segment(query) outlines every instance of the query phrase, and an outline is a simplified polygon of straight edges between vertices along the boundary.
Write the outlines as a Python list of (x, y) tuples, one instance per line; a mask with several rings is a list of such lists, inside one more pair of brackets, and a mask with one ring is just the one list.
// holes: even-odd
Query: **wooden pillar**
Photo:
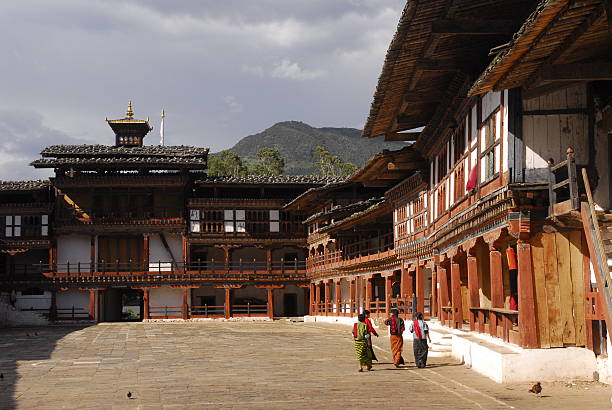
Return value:
[(349, 294), (350, 292), (349, 301), (350, 301), (349, 314), (351, 317), (356, 311), (356, 279), (352, 279), (349, 283)]
[(184, 288), (183, 291), (182, 313), (182, 319), (187, 320), (189, 317), (189, 307), (188, 300), (190, 292), (190, 288)]
[(91, 320), (95, 320), (95, 316), (96, 296), (96, 292), (94, 289), (90, 289), (89, 294), (89, 319)]
[(519, 240), (517, 247), (518, 273), (518, 308), (519, 312), (518, 317), (520, 344), (523, 348), (535, 348), (539, 347), (537, 333), (537, 329), (534, 292), (533, 272), (531, 251), (531, 247), (530, 243)]
[[(467, 259), (468, 279), (469, 299), (470, 307), (480, 307), (479, 293), (478, 278), (478, 267), (477, 258), (474, 256), (468, 256)], [(470, 330), (475, 332), (476, 328), (476, 317), (479, 311), (470, 310)]]
[(452, 318), (453, 328), (460, 329), (462, 325), (463, 320), (462, 315), (462, 296), (461, 292), (460, 271), (460, 265), (456, 263), (451, 263), (451, 279), (452, 301)]
[(49, 249), (49, 269), (54, 275), (56, 272), (57, 268), (56, 263), (57, 265), (57, 248), (56, 246), (53, 242), (51, 246)]
[(225, 270), (230, 270), (231, 258), (231, 248), (227, 246), (225, 246), (223, 247), (224, 251), (224, 262)]
[(57, 291), (52, 289), (51, 294), (50, 315), (49, 315), (51, 320), (53, 321), (57, 319)]
[(365, 281), (365, 310), (369, 310), (371, 306), (372, 291), (372, 287), (371, 278), (366, 276)]
[(321, 300), (321, 283), (316, 283), (315, 286), (315, 312), (316, 314), (320, 314), (321, 313), (319, 308)]
[(401, 280), (400, 278), (401, 284), (400, 297), (406, 299), (410, 298), (410, 297), (412, 293), (410, 290), (411, 280), (409, 272), (409, 270), (405, 267), (403, 262), (402, 261), (401, 272)]
[(325, 308), (324, 308), (326, 317), (329, 313), (329, 307), (331, 298), (330, 285), (330, 281), (326, 280), (324, 284), (324, 296)]
[[(501, 252), (495, 248), (491, 248), (489, 253), (490, 263), (491, 287), (491, 302), (493, 308), (504, 308), (503, 282), (502, 259)], [(497, 337), (497, 314), (491, 310), (490, 314), (489, 327), (489, 334), (494, 337)]]
[(148, 271), (149, 269), (149, 264), (150, 242), (150, 238), (148, 234), (144, 234), (146, 235), (143, 235), (143, 271)]
[(447, 311), (442, 308), (448, 307), (449, 303), (448, 282), (446, 274), (446, 270), (440, 266), (438, 266), (438, 278), (440, 285), (439, 306), (440, 320), (443, 325), (446, 325)]
[(96, 265), (96, 253), (95, 251), (96, 237), (95, 235), (91, 235), (90, 240), (90, 267), (89, 272), (91, 273), (96, 272), (95, 263)]
[(336, 312), (339, 317), (342, 313), (343, 313), (340, 305), (342, 301), (341, 296), (341, 285), (340, 281), (336, 281), (338, 282), (335, 282), (335, 296)]
[(441, 320), (439, 313), (439, 302), (438, 281), (438, 277), (436, 269), (435, 270), (432, 266), (431, 270), (432, 274), (432, 283), (431, 308), (430, 306), (432, 316), (437, 316)]
[(423, 313), (424, 309), (424, 304), (425, 292), (424, 294), (425, 286), (425, 281), (424, 266), (417, 263), (416, 265), (416, 269), (415, 273), (416, 277), (416, 292), (415, 292), (417, 299), (417, 308), (416, 306), (417, 312)]
[(231, 288), (227, 287), (226, 289), (225, 287), (225, 294), (224, 311), (224, 315), (226, 319), (229, 319), (231, 315)]
[(183, 232), (182, 237), (182, 250), (183, 252), (182, 259), (184, 263), (183, 268), (183, 270), (187, 270), (187, 263), (189, 262), (190, 258), (189, 244), (186, 236)]
[(150, 290), (146, 287), (143, 292), (143, 311), (144, 309), (143, 315), (143, 319), (148, 320), (146, 319), (150, 319), (150, 309), (149, 304), (150, 294)]
[(267, 309), (268, 317), (273, 320), (274, 314), (274, 293), (273, 295), (274, 288), (267, 288)]
[(391, 275), (384, 278), (385, 280), (385, 312), (387, 316), (390, 315), (391, 311), (392, 288), (392, 277)]
[(266, 251), (266, 256), (267, 270), (270, 271), (272, 270), (272, 250), (271, 248), (267, 248)]
[(315, 315), (316, 311), (316, 307), (314, 306), (315, 302), (315, 286), (317, 286), (313, 283), (309, 283), (309, 306), (308, 311), (310, 315)]

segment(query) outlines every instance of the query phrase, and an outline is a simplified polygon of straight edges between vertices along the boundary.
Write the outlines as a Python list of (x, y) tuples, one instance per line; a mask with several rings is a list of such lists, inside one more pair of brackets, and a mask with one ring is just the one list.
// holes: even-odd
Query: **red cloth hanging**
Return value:
[(466, 185), (466, 191), (470, 192), (472, 190), (477, 186), (478, 166), (474, 165), (470, 171), (469, 178)]

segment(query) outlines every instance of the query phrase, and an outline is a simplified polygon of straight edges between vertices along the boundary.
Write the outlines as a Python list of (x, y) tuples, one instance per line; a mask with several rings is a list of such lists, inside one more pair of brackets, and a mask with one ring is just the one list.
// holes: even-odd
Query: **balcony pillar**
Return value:
[(536, 324), (536, 316), (534, 296), (534, 280), (531, 251), (531, 246), (529, 242), (519, 240), (517, 247), (518, 271), (518, 319), (520, 343), (521, 347), (526, 348), (535, 348), (539, 347)]
[(267, 270), (270, 271), (272, 270), (272, 248), (267, 248), (266, 250), (266, 254)]
[(150, 292), (149, 288), (145, 288), (143, 291), (143, 319), (146, 320), (150, 319), (150, 305), (149, 307)]
[(91, 320), (95, 320), (95, 316), (96, 296), (96, 292), (94, 289), (90, 289), (89, 294), (89, 319)]
[(339, 316), (343, 313), (341, 307), (341, 300), (342, 302), (341, 295), (341, 284), (339, 280), (334, 284), (335, 286), (335, 296), (336, 302), (335, 300), (336, 308), (336, 312)]
[(317, 316), (320, 312), (319, 305), (320, 307), (321, 297), (321, 284), (319, 283), (315, 283), (315, 305), (314, 310), (315, 308), (315, 314), (317, 314)]
[(371, 305), (372, 291), (372, 287), (371, 278), (369, 277), (365, 277), (366, 282), (365, 283), (365, 309), (370, 311)]
[(438, 279), (440, 287), (439, 298), (439, 308), (440, 320), (444, 326), (447, 318), (447, 312), (442, 308), (448, 307), (449, 303), (448, 282), (446, 269), (445, 269), (438, 265), (437, 269)]
[(356, 279), (354, 278), (350, 280), (349, 285), (349, 294), (350, 292), (349, 301), (350, 301), (349, 314), (351, 316), (355, 313), (356, 307), (356, 302), (355, 304), (356, 296)]
[(416, 308), (417, 312), (424, 313), (424, 300), (425, 296), (424, 292), (425, 288), (425, 279), (424, 266), (416, 262), (416, 269), (415, 273), (416, 279), (416, 292), (415, 292), (417, 299), (417, 304)]
[(315, 285), (314, 283), (310, 283), (308, 288), (309, 290), (309, 306), (308, 311), (309, 315), (315, 315), (316, 311), (316, 307), (314, 306), (315, 302)]
[(432, 293), (431, 298), (431, 316), (437, 317), (441, 320), (439, 313), (439, 310), (438, 283), (439, 285), (437, 271), (432, 267), (431, 271), (432, 273), (432, 285), (431, 289)]
[(324, 284), (324, 291), (325, 311), (325, 316), (329, 315), (329, 309), (331, 297), (330, 286), (330, 282), (328, 279)]
[(274, 314), (274, 293), (273, 295), (274, 288), (267, 288), (267, 313), (269, 318), (273, 320)]
[(452, 302), (452, 327), (459, 330), (462, 326), (463, 319), (462, 316), (462, 296), (461, 292), (460, 271), (460, 265), (456, 263), (451, 263), (451, 280)]
[(149, 245), (150, 240), (149, 236), (150, 235), (147, 234), (143, 235), (143, 271), (148, 271), (149, 269), (149, 261), (150, 243)]
[(183, 288), (183, 292), (182, 311), (182, 319), (185, 320), (189, 319), (189, 305), (188, 301), (190, 294), (190, 288)]
[(227, 287), (225, 289), (224, 315), (226, 317), (224, 318), (229, 319), (231, 315), (231, 288)]
[[(489, 252), (491, 283), (491, 302), (493, 308), (504, 308), (503, 280), (502, 261), (502, 256), (500, 251), (493, 247), (491, 247)], [(495, 312), (490, 312), (489, 329), (489, 334), (494, 337), (497, 337), (497, 316)]]
[(393, 279), (392, 275), (390, 275), (384, 278), (385, 282), (385, 312), (387, 316), (389, 316), (391, 312), (392, 287), (392, 279)]
[[(479, 291), (478, 280), (478, 262), (476, 256), (467, 256), (468, 281), (469, 297), (470, 307), (480, 307)], [(476, 317), (479, 311), (470, 310), (469, 316), (470, 324), (470, 331), (476, 331)]]

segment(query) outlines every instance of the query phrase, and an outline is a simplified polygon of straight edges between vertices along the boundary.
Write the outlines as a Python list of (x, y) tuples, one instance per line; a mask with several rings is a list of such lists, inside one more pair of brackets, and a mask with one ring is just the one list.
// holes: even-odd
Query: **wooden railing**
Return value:
[(575, 162), (574, 152), (572, 148), (568, 148), (566, 160), (562, 161), (555, 165), (551, 159), (548, 163), (549, 167), (549, 215), (554, 216), (565, 214), (573, 210), (578, 210), (580, 206), (579, 191), (577, 176), (577, 170)]
[(183, 306), (149, 306), (149, 318), (162, 318), (166, 319), (173, 318), (182, 318)]
[[(517, 343), (518, 327), (518, 310), (512, 310), (501, 308), (470, 307), (471, 315), (474, 322), (474, 330), (480, 333), (486, 333), (494, 337), (501, 339), (506, 342)], [(452, 320), (451, 317), (446, 320)]]
[(223, 317), (225, 313), (224, 306), (222, 305), (218, 306), (210, 305), (204, 305), (202, 306), (190, 306), (189, 313), (191, 317), (202, 317), (206, 318), (211, 317)]
[(378, 255), (393, 249), (394, 247), (392, 234), (378, 237), (379, 246), (368, 248), (358, 246), (363, 245), (366, 241), (356, 243), (348, 245), (346, 248), (308, 257), (306, 261), (306, 267), (310, 269), (322, 266), (337, 264), (373, 255)]
[(242, 305), (231, 305), (231, 311), (232, 315), (245, 316), (249, 317), (252, 316), (260, 316), (267, 315), (267, 305), (263, 304), (260, 305), (247, 303)]
[(594, 268), (598, 291), (600, 295), (600, 305), (602, 309), (608, 329), (612, 329), (612, 281), (610, 277), (610, 268), (608, 264), (608, 257), (602, 236), (588, 177), (587, 170), (583, 168), (582, 173), (587, 199), (587, 203), (582, 203), (581, 211), (581, 215), (591, 261)]

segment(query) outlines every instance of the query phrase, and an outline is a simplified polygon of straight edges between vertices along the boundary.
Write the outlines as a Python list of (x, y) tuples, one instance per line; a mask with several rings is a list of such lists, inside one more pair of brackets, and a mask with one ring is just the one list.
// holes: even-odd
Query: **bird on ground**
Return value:
[(33, 334), (36, 336), (38, 336), (38, 333), (36, 332)]
[(30, 337), (30, 334), (28, 333), (26, 333), (26, 337)]
[(542, 391), (542, 387), (540, 382), (535, 383), (528, 392), (540, 395)]
[(3, 373), (0, 373), (0, 379), (4, 379), (4, 377)]
[(129, 399), (133, 398), (132, 397), (132, 393), (129, 391), (128, 390), (127, 397)]

